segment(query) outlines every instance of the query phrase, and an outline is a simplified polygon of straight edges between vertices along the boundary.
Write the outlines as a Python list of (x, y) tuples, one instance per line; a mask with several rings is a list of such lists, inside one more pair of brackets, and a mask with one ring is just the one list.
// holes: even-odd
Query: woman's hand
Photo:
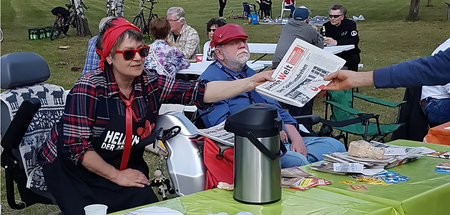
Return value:
[(139, 187), (143, 188), (146, 185), (150, 185), (150, 183), (146, 176), (141, 172), (137, 170), (133, 169), (124, 169), (126, 170), (122, 170), (118, 171), (116, 177), (112, 178), (111, 177), (111, 181), (121, 186), (130, 187)]
[(229, 98), (245, 92), (248, 92), (255, 89), (259, 85), (267, 81), (275, 81), (271, 76), (274, 70), (269, 70), (271, 71), (266, 71), (260, 72), (250, 77), (244, 79), (240, 79), (232, 81), (214, 81), (208, 82), (206, 88), (204, 96), (204, 103), (211, 103)]
[(121, 186), (132, 187), (143, 187), (150, 184), (146, 176), (141, 172), (137, 170), (133, 169), (118, 170), (113, 166), (106, 162), (99, 156), (97, 152), (92, 150), (85, 152), (84, 157), (82, 164), (85, 168), (92, 172), (97, 174)]
[(272, 75), (274, 71), (275, 70), (269, 70), (267, 71), (263, 71), (256, 74), (250, 77), (249, 78), (250, 81), (253, 87), (253, 90), (257, 86), (264, 83), (268, 81), (274, 81), (273, 77), (272, 79)]

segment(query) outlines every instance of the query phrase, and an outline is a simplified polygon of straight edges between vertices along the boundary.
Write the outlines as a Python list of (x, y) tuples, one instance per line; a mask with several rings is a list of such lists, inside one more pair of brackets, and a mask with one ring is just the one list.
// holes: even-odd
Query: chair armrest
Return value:
[(325, 103), (332, 105), (338, 108), (351, 114), (358, 115), (358, 114), (362, 114), (363, 113), (359, 111), (347, 106), (345, 106), (339, 103), (331, 101), (325, 101)]
[(1, 146), (6, 150), (10, 150), (13, 148), (17, 148), (26, 132), (34, 116), (41, 106), (40, 100), (36, 98), (31, 98), (31, 99), (23, 101), (17, 112), (14, 117), (9, 126), (4, 136), (1, 141)]
[(317, 115), (304, 115), (302, 116), (293, 116), (297, 123), (301, 124), (312, 125), (316, 124), (320, 122), (320, 117)]
[(377, 104), (389, 107), (393, 107), (393, 108), (397, 107), (402, 104), (406, 102), (405, 101), (399, 102), (392, 102), (376, 98), (364, 95), (357, 93), (353, 93), (353, 96), (360, 99), (365, 100), (365, 101)]

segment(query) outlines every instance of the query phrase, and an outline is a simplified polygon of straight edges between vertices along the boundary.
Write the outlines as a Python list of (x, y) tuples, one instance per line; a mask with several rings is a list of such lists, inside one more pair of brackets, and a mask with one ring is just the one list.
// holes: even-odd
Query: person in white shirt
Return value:
[[(423, 111), (429, 122), (430, 126), (436, 126), (450, 121), (450, 82), (445, 85), (425, 86), (422, 87), (421, 102), (421, 106)], [(436, 48), (432, 54), (433, 56), (440, 51), (444, 51), (450, 47), (450, 38), (449, 38), (437, 48)]]
[(226, 24), (226, 23), (223, 19), (211, 18), (207, 23), (207, 33), (210, 40), (205, 43), (203, 49), (203, 57), (202, 62), (208, 61), (212, 61), (216, 60), (214, 50), (214, 45), (212, 44), (211, 43), (215, 30), (220, 27)]

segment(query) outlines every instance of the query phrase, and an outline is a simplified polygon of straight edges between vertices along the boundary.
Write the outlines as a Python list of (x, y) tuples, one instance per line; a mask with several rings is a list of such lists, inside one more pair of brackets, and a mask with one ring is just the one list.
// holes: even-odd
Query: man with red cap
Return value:
[[(284, 168), (295, 166), (300, 166), (323, 159), (322, 154), (345, 151), (344, 145), (335, 139), (326, 137), (302, 137), (297, 129), (298, 124), (294, 118), (286, 111), (281, 108), (277, 101), (259, 94), (254, 90), (223, 100), (213, 103), (214, 109), (202, 118), (206, 127), (210, 127), (218, 124), (224, 121), (231, 115), (253, 103), (265, 103), (270, 104), (276, 107), (283, 121), (283, 129), (280, 133), (280, 137), (285, 143), (288, 152), (281, 159), (281, 167)], [(227, 24), (217, 29), (213, 36), (213, 43), (215, 47), (216, 61), (211, 64), (199, 78), (201, 80), (215, 81), (236, 80), (251, 77), (257, 73), (246, 65), (250, 56), (247, 41), (248, 36), (245, 31), (241, 26), (234, 24)], [(199, 110), (201, 115), (209, 110)]]

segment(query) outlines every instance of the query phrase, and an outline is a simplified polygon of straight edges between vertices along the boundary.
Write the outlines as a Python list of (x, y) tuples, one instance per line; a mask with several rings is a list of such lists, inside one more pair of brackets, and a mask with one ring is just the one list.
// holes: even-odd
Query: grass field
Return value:
[[(339, 2), (348, 8), (348, 16), (358, 16), (362, 14), (366, 20), (357, 22), (360, 38), (361, 59), (364, 66), (364, 71), (428, 55), (441, 43), (450, 37), (450, 22), (446, 21), (447, 6), (443, 4), (446, 0), (433, 0), (434, 7), (426, 7), (426, 1), (422, 1), (420, 11), (420, 20), (416, 22), (405, 22), (409, 9), (409, 0), (344, 0)], [(48, 82), (60, 85), (69, 90), (81, 73), (84, 62), (89, 37), (77, 37), (73, 29), (69, 30), (69, 36), (62, 36), (53, 42), (48, 39), (40, 40), (28, 40), (28, 29), (52, 25), (55, 17), (49, 12), (52, 8), (63, 5), (69, 1), (62, 0), (1, 0), (1, 27), (5, 36), (0, 48), (1, 55), (14, 52), (27, 51), (35, 52), (43, 56), (50, 66), (51, 76)], [(218, 4), (216, 0), (159, 0), (154, 9), (159, 16), (164, 16), (167, 9), (171, 6), (182, 6), (187, 12), (187, 23), (199, 31), (201, 44), (207, 41), (206, 30), (206, 23), (210, 18), (218, 16)], [(262, 42), (267, 43), (276, 43), (282, 27), (281, 25), (248, 25), (245, 19), (233, 19), (231, 15), (242, 15), (242, 2), (229, 0), (224, 13), (228, 23), (233, 23), (242, 25), (249, 35), (248, 41), (254, 43)], [(98, 34), (98, 21), (105, 16), (105, 0), (84, 0), (85, 4), (89, 7), (86, 14), (92, 34)], [(54, 206), (36, 205), (21, 211), (15, 211), (10, 209), (5, 200), (6, 194), (2, 191), (1, 196), (2, 214), (45, 214), (58, 209)], [(400, 101), (403, 96), (403, 89), (395, 89), (375, 90), (371, 88), (360, 88), (361, 93), (392, 101)], [(327, 0), (316, 1), (305, 0), (300, 3), (310, 8), (313, 16), (319, 15), (326, 16), (328, 11), (328, 7), (337, 1)], [(381, 109), (377, 107), (368, 107), (357, 102), (355, 108), (382, 113), (381, 120), (385, 122), (394, 122), (396, 117), (396, 111)], [(139, 0), (126, 0), (125, 5), (125, 18), (131, 21), (138, 12)], [(323, 104), (320, 98), (315, 102), (314, 113), (323, 114)], [(280, 16), (280, 1), (273, 1), (273, 16)], [(70, 46), (67, 50), (58, 49), (61, 45)], [(257, 4), (253, 0), (248, 2)]]

